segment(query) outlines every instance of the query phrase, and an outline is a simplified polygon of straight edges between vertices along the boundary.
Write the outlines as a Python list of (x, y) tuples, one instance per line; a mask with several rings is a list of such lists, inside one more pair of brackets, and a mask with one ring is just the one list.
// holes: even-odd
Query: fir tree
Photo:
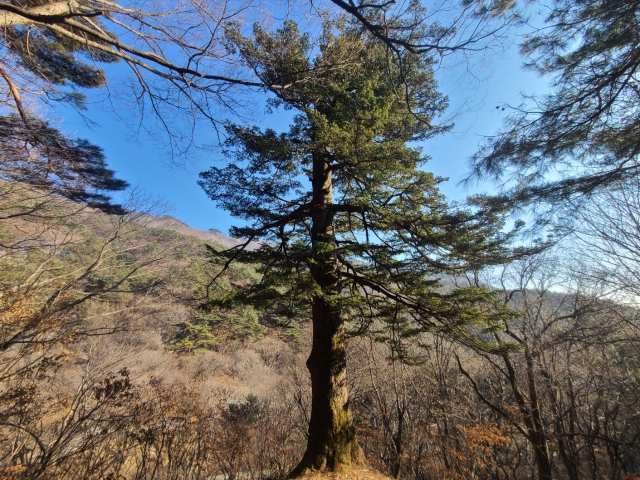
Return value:
[[(307, 451), (293, 475), (312, 469), (364, 462), (350, 414), (346, 378), (346, 341), (350, 324), (361, 331), (371, 327), (396, 328), (406, 336), (428, 330), (445, 332), (470, 344), (480, 342), (467, 327), (470, 323), (480, 329), (512, 314), (506, 310), (494, 310), (492, 293), (480, 288), (443, 289), (441, 280), (502, 259), (507, 238), (497, 233), (501, 219), (450, 207), (436, 188), (441, 179), (421, 169), (429, 158), (411, 143), (448, 130), (432, 122), (446, 107), (448, 101), (436, 89), (430, 60), (406, 53), (399, 68), (387, 51), (355, 28), (328, 26), (318, 53), (291, 21), (271, 36), (256, 26), (253, 39), (232, 38), (249, 64), (265, 83), (291, 87), (276, 89), (274, 104), (299, 111), (287, 133), (229, 124), (226, 155), (231, 160), (225, 168), (214, 167), (201, 174), (201, 186), (216, 203), (247, 224), (233, 229), (235, 235), (249, 239), (244, 245), (218, 254), (227, 267), (234, 259), (258, 264), (263, 280), (215, 302), (219, 304), (253, 303), (279, 318), (313, 319), (313, 346), (307, 364), (311, 374), (312, 404)], [(265, 241), (259, 249), (247, 252), (243, 247), (256, 238)]]

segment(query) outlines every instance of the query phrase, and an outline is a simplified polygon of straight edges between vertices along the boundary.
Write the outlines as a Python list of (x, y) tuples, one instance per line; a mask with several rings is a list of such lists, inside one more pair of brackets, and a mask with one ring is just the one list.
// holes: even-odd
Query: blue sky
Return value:
[[(501, 54), (495, 54), (486, 65), (473, 67), (474, 80), (461, 79), (468, 65), (437, 72), (441, 90), (450, 97), (453, 112), (466, 105), (455, 119), (455, 129), (451, 132), (423, 143), (423, 148), (432, 158), (426, 168), (439, 176), (449, 177), (450, 181), (441, 185), (442, 192), (451, 200), (463, 200), (468, 194), (495, 189), (491, 184), (484, 184), (467, 191), (457, 183), (468, 173), (467, 162), (484, 136), (494, 134), (501, 126), (508, 109), (503, 111), (501, 107), (506, 104), (517, 105), (521, 103), (521, 94), (542, 93), (546, 82), (533, 73), (522, 68), (523, 59), (519, 55), (517, 46), (513, 45)], [(205, 170), (217, 160), (216, 154), (206, 152), (183, 167), (169, 165), (162, 149), (151, 139), (143, 133), (133, 138), (126, 124), (96, 102), (84, 114), (97, 124), (90, 128), (77, 113), (70, 110), (56, 112), (64, 130), (70, 134), (87, 139), (103, 148), (110, 167), (117, 172), (117, 176), (142, 189), (147, 193), (161, 198), (172, 205), (171, 215), (197, 229), (215, 228), (225, 232), (237, 221), (223, 211), (217, 209), (197, 184), (199, 172)], [(278, 112), (270, 115), (258, 115), (257, 124), (262, 127), (268, 126), (277, 130), (286, 128), (291, 116), (291, 112)], [(203, 126), (197, 134), (204, 137), (213, 133)]]

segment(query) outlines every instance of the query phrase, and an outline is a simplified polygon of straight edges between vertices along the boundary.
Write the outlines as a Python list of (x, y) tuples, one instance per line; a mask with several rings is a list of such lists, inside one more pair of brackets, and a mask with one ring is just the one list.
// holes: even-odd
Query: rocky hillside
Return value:
[[(194, 228), (179, 220), (168, 215), (158, 216), (147, 215), (140, 218), (140, 222), (151, 228), (160, 228), (176, 232), (185, 235), (194, 237), (204, 241), (214, 243), (228, 248), (243, 243), (243, 240), (231, 237), (216, 229), (202, 230)], [(258, 242), (251, 242), (248, 247), (249, 251), (258, 247)]]

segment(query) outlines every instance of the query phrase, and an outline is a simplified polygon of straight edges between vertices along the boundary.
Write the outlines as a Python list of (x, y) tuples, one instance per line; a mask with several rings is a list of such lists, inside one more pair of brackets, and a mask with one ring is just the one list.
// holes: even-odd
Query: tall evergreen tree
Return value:
[(471, 344), (480, 342), (466, 327), (472, 323), (478, 328), (511, 315), (507, 310), (492, 309), (493, 297), (489, 291), (477, 288), (442, 289), (441, 280), (502, 259), (506, 237), (498, 233), (500, 219), (450, 207), (436, 188), (441, 179), (421, 169), (428, 158), (412, 143), (446, 131), (448, 126), (436, 126), (432, 119), (446, 108), (447, 99), (437, 92), (430, 60), (407, 53), (398, 69), (391, 55), (359, 30), (341, 26), (327, 26), (322, 43), (317, 51), (291, 21), (272, 35), (257, 26), (252, 39), (232, 38), (249, 64), (266, 84), (292, 85), (277, 89), (273, 104), (299, 111), (287, 133), (229, 124), (226, 155), (231, 160), (227, 166), (202, 172), (200, 183), (212, 200), (248, 225), (232, 229), (235, 236), (265, 240), (257, 251), (246, 251), (243, 245), (219, 254), (226, 265), (235, 260), (258, 263), (262, 281), (216, 303), (220, 304), (255, 303), (275, 317), (312, 318), (313, 342), (308, 363), (312, 386), (312, 403), (307, 450), (294, 475), (309, 469), (364, 462), (350, 414), (346, 377), (346, 328), (354, 322), (359, 328), (395, 328), (406, 337), (417, 331), (437, 329)]

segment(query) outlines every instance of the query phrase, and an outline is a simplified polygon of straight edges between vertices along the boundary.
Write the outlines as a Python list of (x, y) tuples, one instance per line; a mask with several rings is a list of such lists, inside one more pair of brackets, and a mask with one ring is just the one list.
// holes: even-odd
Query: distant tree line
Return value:
[[(639, 475), (637, 266), (638, 212), (638, 2), (561, 0), (550, 4), (544, 27), (530, 32), (521, 49), (536, 70), (553, 78), (551, 91), (513, 111), (502, 132), (488, 139), (471, 161), (470, 181), (487, 177), (503, 183), (499, 194), (472, 197), (465, 205), (451, 204), (437, 191), (440, 180), (423, 169), (429, 158), (415, 144), (452, 128), (436, 122), (448, 103), (438, 91), (433, 69), (437, 58), (485, 52), (499, 44), (523, 18), (512, 2), (446, 3), (436, 12), (418, 3), (328, 1), (326, 11), (307, 4), (316, 15), (308, 32), (292, 20), (268, 27), (254, 3), (117, 4), (100, 0), (93, 2), (0, 2), (3, 95), (0, 123), (0, 380), (0, 464), (8, 478), (201, 478), (250, 472), (258, 479), (368, 462), (397, 478), (609, 478), (630, 480)], [(180, 236), (145, 228), (144, 202), (135, 191), (131, 200), (114, 206), (110, 196), (128, 187), (107, 165), (100, 147), (70, 137), (33, 112), (62, 102), (82, 111), (89, 89), (107, 88), (116, 102), (129, 98), (144, 130), (150, 113), (174, 158), (193, 151), (197, 122), (207, 120), (227, 162), (202, 173), (200, 184), (216, 203), (244, 222), (232, 232), (247, 241), (231, 249), (191, 244)], [(204, 395), (207, 375), (167, 385), (156, 375), (162, 368), (108, 356), (99, 339), (128, 352), (135, 335), (153, 334), (170, 359), (224, 352), (295, 327), (290, 349), (305, 343), (298, 333), (311, 323), (310, 386), (294, 370), (294, 383), (282, 382), (265, 396)], [(282, 133), (250, 126), (242, 115), (257, 91), (266, 94), (268, 106), (296, 111), (290, 130)], [(117, 61), (131, 69), (127, 92), (107, 82)], [(526, 237), (522, 220), (507, 230), (509, 216), (523, 212), (536, 221)], [(245, 248), (256, 239), (263, 242), (256, 251)], [(291, 369), (300, 358), (289, 351)]]

